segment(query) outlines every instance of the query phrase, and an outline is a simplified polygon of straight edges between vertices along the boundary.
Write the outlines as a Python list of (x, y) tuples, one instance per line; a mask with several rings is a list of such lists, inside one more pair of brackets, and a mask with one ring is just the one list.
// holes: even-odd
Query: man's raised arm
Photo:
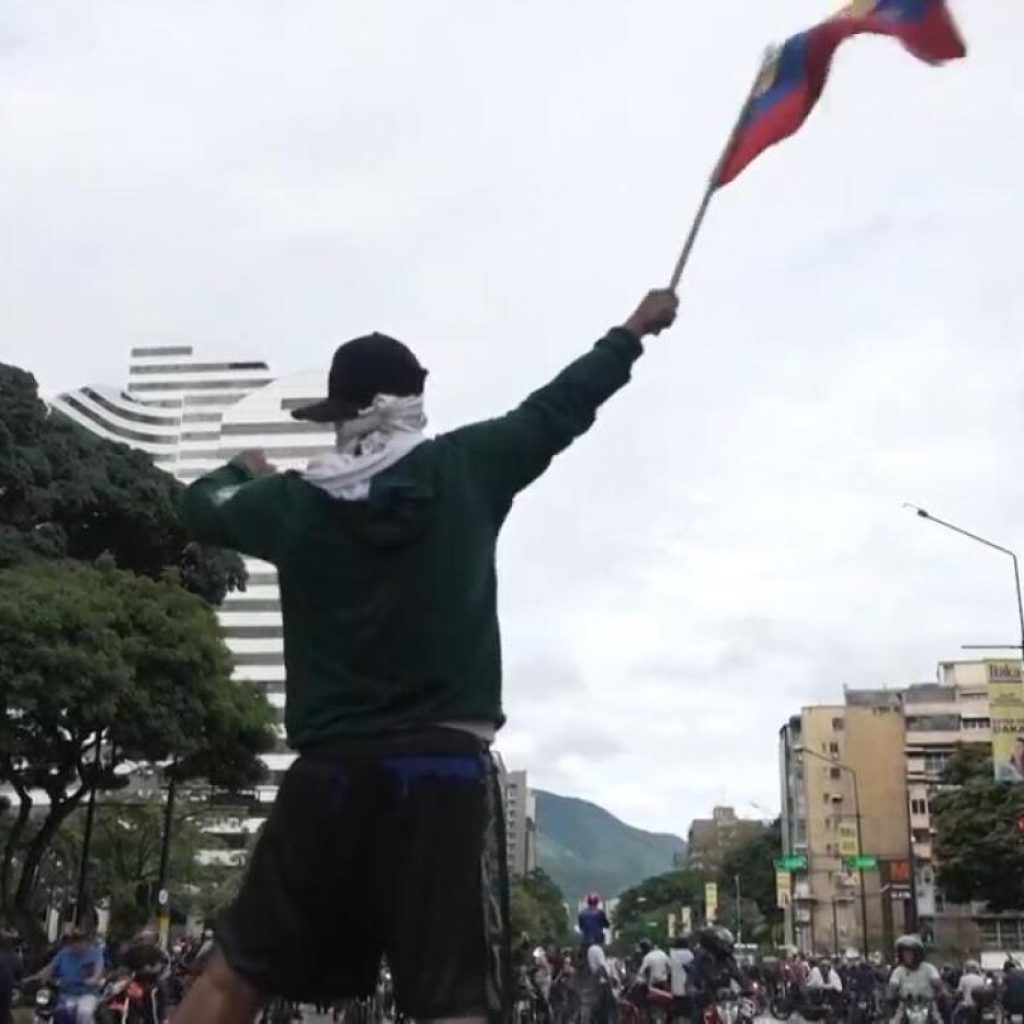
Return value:
[(675, 321), (679, 298), (670, 290), (650, 291), (624, 325), (612, 329), (592, 350), (569, 365), (551, 383), (530, 395), (519, 407), (502, 417), (474, 424), (451, 433), (448, 437), (463, 449), (490, 494), (497, 516), (503, 517), (516, 494), (542, 474), (555, 456), (593, 425), (598, 408), (629, 381), (632, 365), (643, 352), (641, 341), (645, 336), (659, 333)]

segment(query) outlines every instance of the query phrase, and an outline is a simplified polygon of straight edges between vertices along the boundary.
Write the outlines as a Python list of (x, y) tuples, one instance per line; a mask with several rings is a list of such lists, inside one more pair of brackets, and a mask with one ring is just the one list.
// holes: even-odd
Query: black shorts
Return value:
[(496, 768), (486, 748), (469, 734), (439, 729), (421, 733), (343, 742), (321, 751), (304, 753), (287, 773), (270, 816), (262, 829), (238, 897), (219, 923), (216, 936), (230, 965), (265, 993), (290, 999), (322, 1003), (370, 996), (376, 989), (382, 956), (392, 971), (398, 1010), (417, 1019), (478, 1014), (506, 1018), (510, 951), (507, 931), (508, 897), (504, 818)]

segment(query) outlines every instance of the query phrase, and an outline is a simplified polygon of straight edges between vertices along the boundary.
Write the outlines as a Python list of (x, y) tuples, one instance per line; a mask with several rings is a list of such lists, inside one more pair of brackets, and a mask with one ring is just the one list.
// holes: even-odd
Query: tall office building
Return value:
[(522, 877), (537, 868), (536, 825), (536, 796), (528, 787), (527, 771), (507, 771), (499, 758), (499, 774), (504, 806), (508, 860), (510, 875), (514, 877)]

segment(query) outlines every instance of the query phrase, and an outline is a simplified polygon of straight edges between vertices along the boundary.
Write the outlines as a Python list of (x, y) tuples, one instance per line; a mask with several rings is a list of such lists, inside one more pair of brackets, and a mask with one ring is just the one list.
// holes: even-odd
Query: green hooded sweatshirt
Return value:
[(286, 671), (286, 727), (290, 745), (299, 750), (345, 738), (455, 722), (502, 724), (501, 657), (496, 598), (495, 550), (499, 532), (517, 493), (541, 476), (553, 458), (593, 424), (598, 407), (625, 384), (643, 347), (629, 331), (618, 327), (512, 412), (427, 440), (373, 479), (366, 501), (337, 500), (293, 471), (254, 479), (244, 467), (232, 462), (193, 482), (184, 496), (184, 518), (195, 540), (234, 549), (273, 564), (279, 573)]

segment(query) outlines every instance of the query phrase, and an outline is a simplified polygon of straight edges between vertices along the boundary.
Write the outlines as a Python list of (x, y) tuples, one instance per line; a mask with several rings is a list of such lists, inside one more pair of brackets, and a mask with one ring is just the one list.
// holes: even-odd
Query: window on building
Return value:
[(924, 759), (924, 771), (929, 774), (939, 774), (944, 770), (951, 756), (946, 753), (938, 753), (936, 754), (927, 754)]
[(832, 767), (829, 771), (830, 778), (837, 780), (841, 778), (842, 773), (840, 768)]
[(836, 742), (829, 742), (829, 753), (834, 756), (839, 755), (839, 744)]
[(832, 728), (834, 732), (839, 732), (844, 730), (844, 719), (841, 717), (836, 717), (832, 719)]
[(830, 804), (832, 797), (830, 793), (826, 792), (823, 795), (823, 802), (826, 804)]
[(838, 849), (837, 844), (833, 843), (827, 843), (825, 846), (825, 850), (826, 856), (833, 857), (838, 855)]
[(917, 798), (911, 800), (911, 812), (915, 815), (924, 815), (928, 813), (928, 803), (926, 799), (915, 799)]
[(986, 730), (991, 728), (991, 718), (983, 717), (981, 718), (963, 718), (962, 721), (963, 728), (966, 730)]

